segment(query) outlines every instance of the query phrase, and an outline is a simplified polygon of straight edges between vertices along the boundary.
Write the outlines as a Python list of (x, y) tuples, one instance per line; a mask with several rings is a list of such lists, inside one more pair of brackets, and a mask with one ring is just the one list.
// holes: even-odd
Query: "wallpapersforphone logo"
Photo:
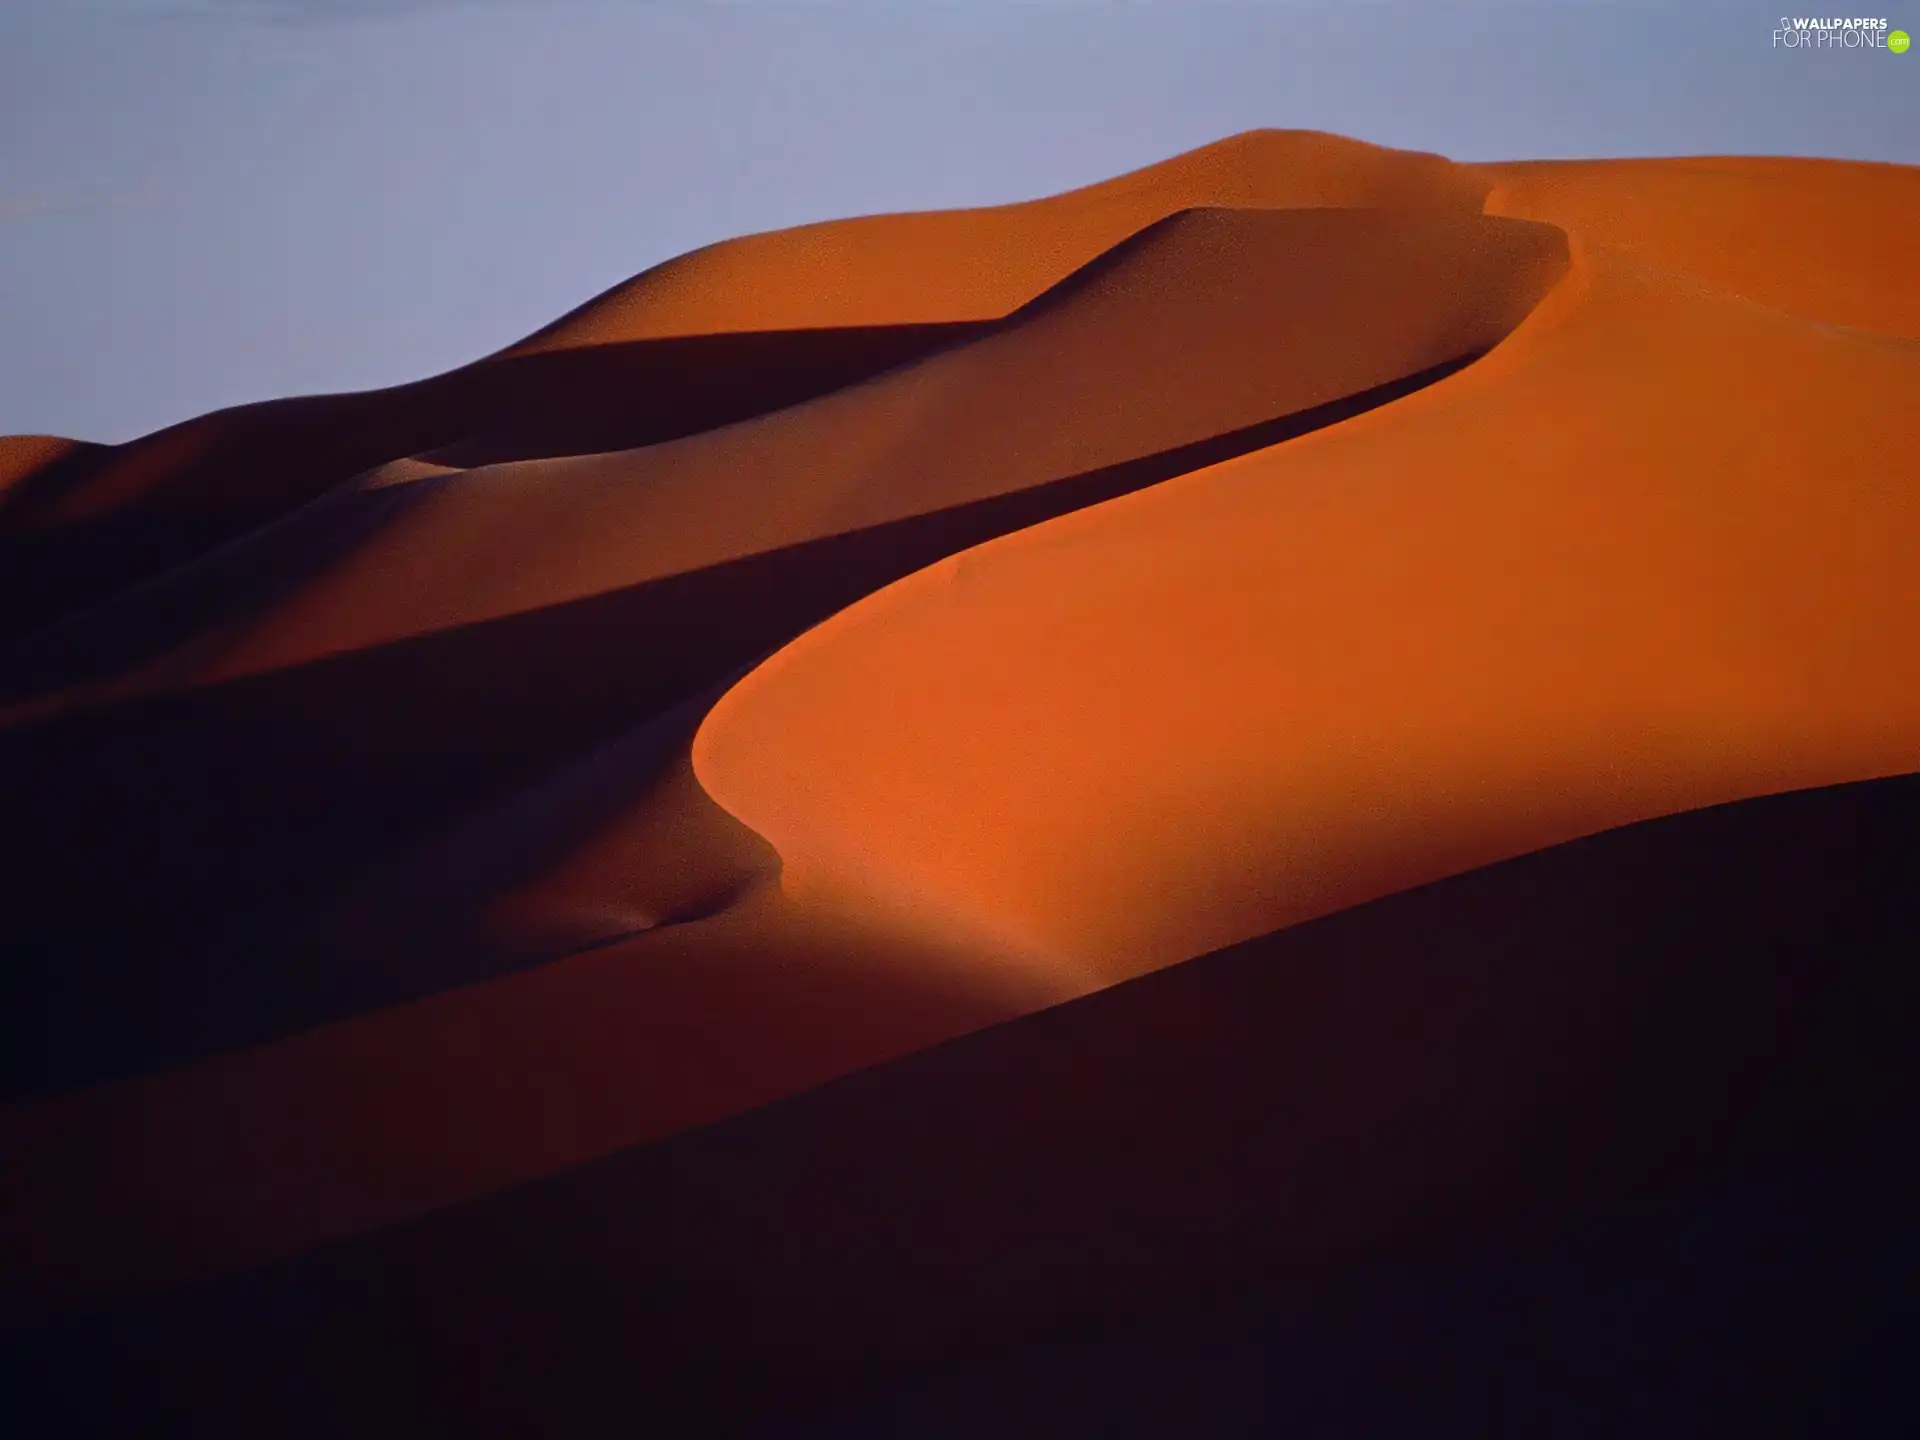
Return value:
[(1804, 51), (1821, 50), (1881, 50), (1903, 55), (1910, 47), (1910, 38), (1905, 31), (1891, 28), (1887, 18), (1837, 17), (1782, 17), (1772, 33), (1772, 48)]

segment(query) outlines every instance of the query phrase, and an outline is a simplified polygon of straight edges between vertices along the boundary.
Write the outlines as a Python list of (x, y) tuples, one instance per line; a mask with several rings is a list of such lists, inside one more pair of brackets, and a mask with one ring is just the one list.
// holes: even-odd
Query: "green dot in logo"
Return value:
[(1906, 31), (1894, 30), (1889, 32), (1886, 43), (1889, 50), (1897, 54), (1905, 53), (1910, 47), (1910, 38)]

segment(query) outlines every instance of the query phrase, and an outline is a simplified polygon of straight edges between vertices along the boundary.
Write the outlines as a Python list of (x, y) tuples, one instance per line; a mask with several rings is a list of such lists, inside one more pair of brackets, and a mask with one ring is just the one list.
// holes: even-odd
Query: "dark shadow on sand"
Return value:
[[(378, 391), (274, 400), (206, 415), (121, 446), (77, 454), (27, 477), (0, 496), (0, 642), (14, 639), (173, 568), (277, 518), (370, 468), (400, 458), (433, 454), (454, 465), (625, 449), (681, 437), (816, 397), (984, 332), (986, 324), (960, 323), (692, 336), (487, 360), (422, 381)], [(134, 495), (96, 518), (51, 523), (51, 517), (83, 488)]]
[[(1345, 1375), (1432, 1398), (1426, 1433), (1471, 1433), (1521, 1393), (1551, 1407), (1546, 1433), (1625, 1433), (1680, 1365), (1708, 1422), (1870, 1380), (1914, 1410), (1881, 1325), (1909, 1294), (1909, 1276), (1874, 1268), (1907, 1232), (1920, 1010), (1920, 776), (1745, 801), (1618, 829), (1413, 890), (1247, 943), (839, 1080), (716, 1125), (144, 1306), (19, 1337), (21, 1373), (63, 1400), (63, 1418), (146, 1434), (163, 1421), (195, 1435), (704, 1435), (752, 1428), (907, 1374), (985, 1374), (1104, 1324), (1151, 1328), (1214, 1306), (1327, 1320), (1289, 1416), (1304, 1424)], [(1619, 1327), (1664, 1286), (1709, 1328), (1623, 1338)], [(1613, 1387), (1600, 1408), (1551, 1389), (1552, 1374)], [(1723, 1314), (1720, 1276), (1740, 1280), (1746, 1315)], [(1347, 1418), (1390, 1412), (1393, 1395), (1374, 1391)], [(1559, 1366), (1529, 1391), (1528, 1348)], [(1160, 1359), (1122, 1340), (1143, 1383)], [(1541, 1305), (1538, 1326), (1487, 1309)], [(1475, 1374), (1517, 1389), (1493, 1393), (1454, 1382)]]

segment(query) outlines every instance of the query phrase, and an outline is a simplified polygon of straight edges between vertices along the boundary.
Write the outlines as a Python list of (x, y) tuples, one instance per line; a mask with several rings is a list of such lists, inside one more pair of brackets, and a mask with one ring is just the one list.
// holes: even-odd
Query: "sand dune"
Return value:
[(38, 623), (156, 573), (290, 509), (360, 471), (407, 455), (482, 440), (487, 454), (580, 453), (680, 434), (826, 390), (952, 338), (951, 325), (996, 320), (1149, 223), (1189, 206), (1391, 205), (1474, 211), (1487, 183), (1442, 160), (1303, 132), (1255, 132), (1066, 196), (995, 210), (852, 220), (727, 243), (661, 266), (497, 356), (442, 377), (374, 394), (274, 402), (211, 415), (110, 450), (10, 496), (0, 508), (0, 614)]
[[(1486, 349), (1522, 317), (1564, 264), (1558, 232), (1512, 222), (1330, 210), (1296, 215), (1199, 212), (1174, 217), (1001, 332), (818, 401), (688, 440), (620, 455), (469, 471), (348, 491), (93, 619), (109, 644), (117, 624), (149, 629), (171, 596), (259, 594), (243, 566), (281, 587), (311, 550), (340, 550), (338, 510), (364, 494), (372, 510), (347, 516), (357, 548), (221, 648), (200, 677), (161, 667), (173, 686), (583, 602), (683, 573), (691, 579), (608, 632), (629, 724), (707, 665), (736, 665), (875, 585), (987, 535), (1163, 477), (1155, 458), (1283, 422)], [(192, 1191), (231, 1165), (230, 1193), (340, 1194), (328, 1177), (355, 1176), (330, 1215), (277, 1204), (267, 1231), (183, 1194), (158, 1214), (200, 1208), (195, 1230), (156, 1252), (177, 1265), (203, 1244), (227, 1255), (366, 1225), (706, 1120), (924, 1041), (1086, 991), (1099, 972), (1029, 964), (982, 930), (899, 936), (843, 976), (820, 957), (823, 933), (856, 958), (872, 951), (875, 917), (796, 909), (776, 890), (691, 930), (674, 928), (494, 992), (437, 998), (142, 1086), (140, 1133), (173, 1133), (199, 1155)], [(94, 1043), (95, 1077), (251, 1041), (617, 940), (753, 884), (768, 865), (730, 861), (678, 898), (658, 890), (703, 819), (690, 773), (660, 796), (645, 768), (616, 780), (625, 811), (599, 797), (596, 835), (574, 818), (542, 855), (525, 804), (468, 820), (418, 880), (378, 880), (313, 942), (282, 940), (269, 984), (257, 976), (263, 924), (235, 940), (206, 925), (205, 885), (180, 874), (143, 914), (76, 923), (65, 854), (55, 849), (15, 924), (39, 926), (44, 964), (99, 973), (95, 993), (151, 997)], [(320, 859), (279, 767), (301, 753), (300, 795), (342, 814), (339, 794), (309, 789), (315, 755), (328, 749), (343, 769), (373, 763), (365, 729), (339, 727), (333, 708), (386, 705), (373, 686), (343, 682), (307, 700), (246, 708), (244, 727), (192, 719), (171, 735), (146, 711), (123, 741), (109, 741), (121, 712), (29, 726), (16, 736), (48, 805), (84, 793), (89, 827), (108, 805), (132, 813), (111, 842), (87, 833), (71, 840), (149, 874), (184, 850), (178, 822), (141, 832), (135, 815), (169, 814), (188, 765), (250, 775), (249, 810), (183, 852), (221, 883), (302, 856), (307, 880), (345, 881), (416, 820), (394, 806), (437, 767), (440, 793), (477, 796), (470, 714), (436, 705), (455, 766), (438, 762), (417, 730), (388, 754), (412, 773), (379, 789), (385, 828)], [(577, 1005), (576, 983), (644, 983), (630, 998), (679, 1031), (745, 1039), (778, 979), (802, 962), (861, 1020), (850, 1039), (830, 1028), (767, 1067), (733, 1060), (723, 1083), (705, 1043), (660, 1050), (661, 1078), (588, 1112), (549, 1045), (587, 1054), (579, 1034), (463, 1043), (454, 1072), (423, 1075), (416, 1057), (449, 1027), (473, 1035), (546, 1004)], [(481, 1154), (457, 1137), (476, 1083), (511, 1060), (524, 1110)], [(351, 1072), (383, 1094), (390, 1120), (414, 1109), (407, 1179), (358, 1107), (314, 1109)], [(127, 1128), (115, 1102), (89, 1098), (45, 1113), (75, 1165)], [(124, 972), (158, 936), (195, 949), (188, 1013), (169, 993), (182, 971)], [(99, 1033), (99, 1019), (45, 991), (15, 1014)], [(807, 543), (833, 546), (770, 585), (765, 565), (729, 572), (754, 553), (804, 556)], [(231, 1111), (206, 1135), (207, 1093), (248, 1095), (250, 1122)], [(484, 684), (510, 687), (520, 658), (493, 642)], [(705, 958), (698, 987), (676, 989), (689, 945)], [(66, 626), (56, 656), (83, 650), (85, 630)], [(514, 734), (494, 700), (489, 719), (496, 746)], [(85, 1038), (71, 1035), (55, 1066), (87, 1057)], [(611, 781), (602, 762), (558, 792)], [(141, 757), (102, 773), (102, 749)], [(1178, 347), (1178, 371), (1154, 363), (1164, 346)], [(576, 632), (563, 663), (587, 664)], [(902, 535), (916, 511), (939, 524)], [(90, 1241), (95, 1264), (120, 1248)]]
[[(54, 655), (131, 649), (115, 630), (152, 628), (156, 608), (213, 609), (222, 634), (185, 637), (192, 660), (160, 665), (167, 685), (223, 679), (577, 599), (1092, 474), (1292, 416), (1487, 350), (1525, 316), (1564, 266), (1564, 241), (1555, 229), (1475, 217), (1332, 209), (1316, 211), (1186, 211), (1157, 224), (984, 336), (803, 404), (675, 441), (605, 455), (408, 472), (385, 466), (359, 485), (47, 637)], [(339, 556), (289, 588), (292, 551)], [(238, 590), (288, 593), (235, 619), (229, 597)], [(197, 588), (213, 602), (193, 606), (183, 595)]]
[(1253, 131), (1139, 170), (1054, 197), (999, 207), (863, 217), (730, 240), (671, 260), (604, 294), (503, 353), (537, 353), (663, 336), (759, 330), (988, 320), (1005, 315), (1142, 228), (1181, 209), (1207, 206), (1294, 210), (1312, 207), (1417, 209), (1469, 213), (1479, 210), (1489, 182), (1481, 174), (1435, 155), (1384, 149), (1336, 135), (1295, 131)]
[[(991, 335), (819, 400), (687, 439), (609, 455), (451, 471), (436, 466), (401, 484), (390, 466), (167, 578), (45, 633), (16, 667), (14, 761), (48, 838), (15, 920), (51, 967), (105, 969), (94, 994), (126, 994), (128, 960), (156, 942), (191, 949), (205, 1000), (184, 1023), (203, 1030), (251, 979), (266, 917), (235, 934), (218, 893), (244, 889), (252, 907), (310, 904), (379, 856), (589, 742), (622, 733), (874, 588), (969, 544), (1344, 415), (1494, 343), (1525, 311), (1561, 265), (1558, 232), (1515, 222), (1330, 210), (1297, 214), (1185, 213)], [(76, 850), (155, 881), (140, 899), (76, 921)], [(282, 971), (261, 1003), (284, 1017), (225, 1035), (227, 1045), (336, 1015), (283, 1001), (298, 986)], [(171, 980), (164, 971), (126, 1026), (163, 1025)], [(195, 1046), (156, 1035), (142, 1064), (185, 1057)], [(430, 990), (398, 966), (384, 1000)], [(78, 693), (22, 691), (80, 673)], [(204, 969), (220, 949), (235, 954), (230, 973)], [(486, 704), (489, 723), (477, 732), (466, 705)], [(101, 837), (103, 809), (125, 817)]]
[(488, 457), (580, 453), (680, 436), (826, 391), (947, 343), (966, 327), (902, 326), (688, 337), (603, 347), (588, 355), (550, 355), (484, 362), (394, 390), (267, 402), (214, 413), (120, 446), (95, 448), (0, 494), (0, 605), (6, 636), (28, 632), (235, 539), (374, 467), (402, 458), (448, 450), (456, 464), (470, 450)]
[(967, 918), (1037, 952), (1105, 966), (1114, 979), (1473, 866), (1634, 820), (1751, 795), (1920, 769), (1920, 506), (1885, 416), (1920, 388), (1920, 352), (1675, 286), (1666, 275), (1605, 251), (1586, 255), (1548, 304), (1479, 366), (1351, 422), (978, 547), (853, 606), (770, 660), (722, 700), (695, 744), (695, 768), (711, 794), (780, 851), (786, 888)]
[(114, 448), (27, 437), (0, 442), (0, 750), (9, 960), (0, 975), (0, 1316), (14, 1329), (147, 1296), (123, 1316), (33, 1333), (45, 1372), (106, 1355), (130, 1424), (171, 1405), (208, 1433), (269, 1433), (324, 1393), (341, 1430), (534, 1434), (558, 1413), (570, 1431), (687, 1426), (705, 1396), (816, 1398), (932, 1356), (1183, 1293), (1254, 1265), (1326, 1275), (1388, 1248), (1531, 1224), (1879, 1134), (1911, 1100), (1913, 785), (1920, 763), (1920, 504), (1896, 418), (1920, 389), (1920, 315), (1896, 265), (1920, 240), (1920, 189), (1904, 168), (1760, 159), (1459, 164), (1323, 135), (1261, 131), (1065, 195), (987, 210), (866, 218), (729, 241), (654, 268), (502, 353), (410, 387), (243, 407)]
[(1534, 162), (1478, 167), (1497, 182), (1485, 200), (1485, 213), (1543, 220), (1578, 234), (1586, 246), (1624, 249), (1712, 290), (1740, 296), (1813, 320), (1920, 340), (1920, 300), (1903, 278), (1920, 235), (1920, 175), (1908, 167), (1749, 157), (1672, 161)]

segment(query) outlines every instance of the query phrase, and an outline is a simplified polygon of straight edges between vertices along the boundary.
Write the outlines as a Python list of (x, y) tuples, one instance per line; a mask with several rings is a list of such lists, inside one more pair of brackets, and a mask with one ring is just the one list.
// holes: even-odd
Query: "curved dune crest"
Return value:
[(595, 299), (503, 353), (514, 355), (680, 334), (1000, 318), (1139, 229), (1186, 208), (1400, 207), (1449, 211), (1476, 211), (1488, 187), (1476, 173), (1436, 155), (1394, 150), (1322, 132), (1256, 129), (1118, 177), (1051, 197), (1008, 205), (837, 220), (721, 242), (666, 262)]
[(1704, 293), (1602, 251), (1488, 360), (1438, 386), (1340, 426), (988, 544), (883, 591), (798, 640), (721, 700), (695, 740), (695, 769), (713, 796), (776, 845), (790, 890), (987, 917), (1042, 952), (1106, 966), (1115, 979), (1435, 878), (1614, 825), (1743, 796), (1920, 769), (1920, 507), (1898, 439), (1875, 420), (1920, 387), (1920, 355)]
[[(1292, 211), (1184, 211), (1154, 225), (1016, 315), (1006, 328), (829, 395), (737, 424), (637, 450), (453, 470), (412, 461), (386, 467), (313, 506), (206, 563), (98, 611), (59, 637), (67, 653), (140, 626), (173, 595), (284, 573), (289, 551), (340, 555), (301, 585), (177, 642), (186, 649), (112, 692), (217, 680), (561, 603), (1049, 485), (1306, 411), (1486, 350), (1517, 325), (1564, 267), (1565, 239), (1552, 227), (1479, 215), (1331, 209)], [(329, 535), (363, 535), (344, 548)]]
[(1912, 256), (1920, 251), (1920, 171), (1900, 166), (1770, 158), (1732, 157), (1688, 160), (1628, 160), (1518, 163), (1475, 167), (1495, 182), (1485, 201), (1486, 213), (1545, 220), (1577, 234), (1585, 245), (1621, 248), (1696, 282), (1816, 321), (1920, 340), (1920, 295), (1911, 281)]

